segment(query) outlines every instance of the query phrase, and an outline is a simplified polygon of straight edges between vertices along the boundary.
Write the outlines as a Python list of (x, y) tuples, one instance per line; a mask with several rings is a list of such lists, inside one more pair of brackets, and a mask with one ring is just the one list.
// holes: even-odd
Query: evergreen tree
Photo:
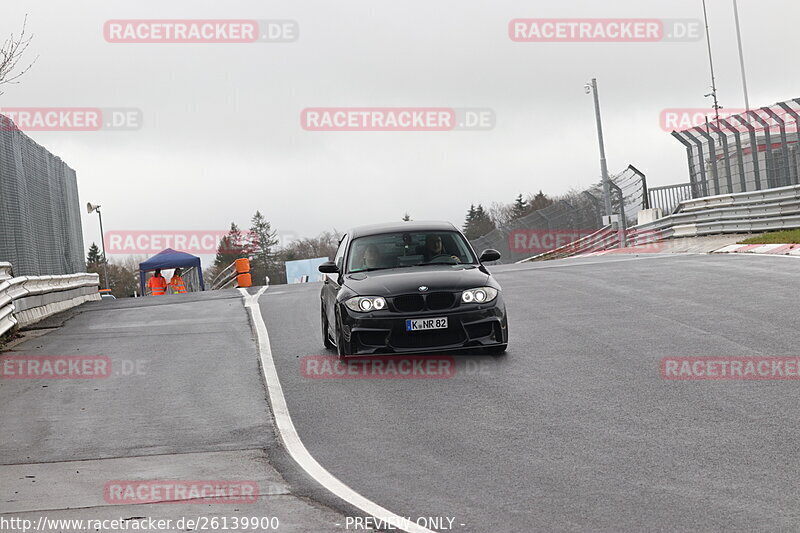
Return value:
[(213, 266), (218, 273), (238, 258), (248, 257), (248, 250), (240, 230), (236, 224), (232, 222), (228, 234), (220, 240)]
[(95, 242), (93, 242), (89, 249), (87, 257), (87, 268), (90, 268), (102, 264), (102, 256), (98, 246)]
[(540, 190), (530, 201), (530, 211), (534, 211), (546, 208), (554, 203), (552, 199), (551, 199)]
[(273, 249), (278, 243), (276, 236), (276, 232), (272, 230), (270, 222), (265, 219), (258, 209), (251, 219), (251, 225), (249, 233), (248, 251), (251, 257), (251, 274), (255, 284), (261, 284), (272, 268), (272, 264)]
[(486, 210), (479, 204), (475, 211), (475, 216), (474, 227), (478, 237), (485, 235), (497, 228)]
[(521, 218), (529, 213), (530, 206), (527, 201), (523, 199), (523, 195), (519, 194), (512, 206), (512, 210), (511, 214), (513, 219)]
[(465, 221), (462, 227), (463, 232), (468, 236), (472, 229), (475, 218), (475, 214), (476, 212), (474, 204), (471, 204), (470, 208), (466, 216)]
[(470, 240), (478, 238), (490, 232), (495, 229), (495, 225), (488, 213), (480, 203), (476, 208), (473, 203), (470, 208), (463, 228), (465, 236)]

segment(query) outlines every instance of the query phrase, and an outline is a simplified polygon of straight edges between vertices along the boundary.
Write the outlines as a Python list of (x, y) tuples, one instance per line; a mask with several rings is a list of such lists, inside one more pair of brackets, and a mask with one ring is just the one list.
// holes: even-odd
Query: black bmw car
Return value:
[(501, 354), (506, 350), (508, 339), (507, 316), (500, 286), (482, 263), (500, 259), (500, 252), (486, 249), (479, 258), (463, 234), (448, 222), (403, 222), (399, 223), (358, 227), (345, 234), (340, 243), (334, 260), (320, 265), (319, 270), (326, 274), (321, 293), (321, 319), (324, 344), (329, 349), (336, 348), (341, 358), (351, 355), (440, 352), (479, 348), (488, 353)]

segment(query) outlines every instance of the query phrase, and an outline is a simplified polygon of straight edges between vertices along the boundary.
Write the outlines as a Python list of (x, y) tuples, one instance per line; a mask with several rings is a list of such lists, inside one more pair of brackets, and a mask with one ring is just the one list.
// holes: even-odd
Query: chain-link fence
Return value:
[(753, 191), (798, 184), (800, 179), (800, 98), (769, 106), (733, 114), (729, 112), (720, 115), (719, 119), (714, 115), (705, 119), (705, 123), (679, 131), (673, 131), (672, 135), (686, 147), (688, 159), (690, 180), (693, 198), (722, 194)]
[[(478, 253), (490, 248), (500, 251), (502, 255), (501, 263), (512, 263), (563, 246), (595, 232), (602, 227), (605, 210), (602, 184), (598, 183), (587, 190), (570, 193), (555, 201), (552, 205), (511, 221), (485, 235), (470, 242)], [(613, 183), (622, 191), (626, 225), (635, 226), (638, 212), (645, 207), (646, 188), (645, 177), (630, 167), (627, 170), (611, 178)], [(616, 188), (611, 187), (612, 211), (617, 214), (622, 212), (620, 204), (620, 196)]]
[(86, 271), (76, 174), (69, 166), (16, 128), (10, 120), (0, 114), (0, 261), (11, 262), (15, 276), (68, 274)]

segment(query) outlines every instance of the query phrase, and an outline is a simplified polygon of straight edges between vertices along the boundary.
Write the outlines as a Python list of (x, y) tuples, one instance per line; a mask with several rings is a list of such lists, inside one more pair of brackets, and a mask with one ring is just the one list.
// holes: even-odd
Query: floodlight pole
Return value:
[(720, 106), (718, 101), (713, 60), (710, 36), (706, 4), (706, 0), (702, 0), (705, 25), (708, 53), (711, 74), (712, 92), (714, 103), (715, 116), (717, 125), (719, 125), (720, 118), (719, 113)]
[(606, 215), (610, 217), (613, 215), (610, 191), (610, 181), (608, 171), (605, 151), (600, 108), (599, 97), (596, 78), (592, 78), (590, 86), (593, 94), (594, 100), (598, 139), (600, 154), (600, 159)]

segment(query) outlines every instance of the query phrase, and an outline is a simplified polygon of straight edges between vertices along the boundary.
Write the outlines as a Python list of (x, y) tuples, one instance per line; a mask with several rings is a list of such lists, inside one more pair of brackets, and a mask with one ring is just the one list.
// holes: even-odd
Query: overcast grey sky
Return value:
[[(610, 171), (619, 172), (631, 162), (647, 174), (651, 186), (688, 181), (684, 149), (658, 125), (661, 109), (709, 107), (709, 77), (705, 41), (649, 43), (513, 43), (507, 33), (509, 20), (519, 18), (702, 18), (701, 0), (528, 1), (315, 1), (207, 0), (72, 1), (33, 0), (3, 3), (0, 32), (17, 31), (26, 12), (35, 38), (28, 55), (40, 58), (19, 85), (7, 86), (0, 107), (33, 106), (135, 107), (142, 110), (145, 125), (138, 131), (34, 132), (29, 134), (76, 169), (82, 202), (102, 203), (106, 230), (224, 229), (234, 220), (246, 228), (253, 211), (260, 209), (278, 230), (305, 236), (365, 223), (399, 219), (407, 211), (416, 219), (448, 219), (460, 225), (470, 203), (512, 200), (518, 194), (541, 190), (553, 195), (588, 186), (600, 178), (592, 101), (582, 86), (594, 76), (599, 81)], [(798, 48), (799, 3), (794, 0), (739, 0), (752, 104), (760, 106), (800, 96), (800, 73), (790, 59)], [(108, 19), (233, 19), (294, 19), (300, 26), (300, 39), (286, 44), (114, 44), (104, 41), (103, 26)], [(306, 107), (375, 107), (380, 106), (492, 108), (497, 118), (492, 131), (406, 132), (315, 132), (302, 129), (299, 114)], [(725, 107), (743, 107), (731, 0), (708, 0), (720, 100)], [(83, 216), (86, 246), (98, 237), (96, 217)]]

